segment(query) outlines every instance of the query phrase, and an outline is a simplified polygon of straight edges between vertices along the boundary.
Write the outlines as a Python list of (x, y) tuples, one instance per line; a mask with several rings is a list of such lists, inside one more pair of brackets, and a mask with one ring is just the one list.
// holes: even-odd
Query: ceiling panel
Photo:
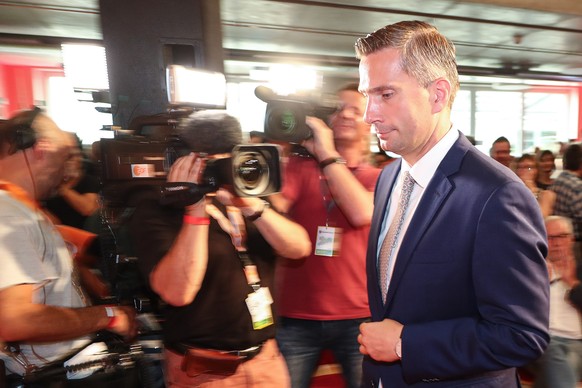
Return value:
[(35, 35), (54, 37), (69, 37), (77, 39), (102, 39), (98, 7), (96, 0), (75, 0), (71, 1), (52, 0), (48, 1), (0, 1), (0, 33), (26, 35)]
[[(576, 67), (582, 68), (582, 16), (580, 0), (465, 0), (321, 0), (317, 1), (297, 0), (292, 1), (272, 0), (220, 0), (222, 29), (227, 71), (242, 77), (252, 68), (277, 61), (306, 61), (329, 74), (357, 74), (353, 48), (355, 40), (385, 25), (402, 20), (419, 19), (435, 24), (457, 47), (458, 62), (461, 68), (481, 69), (502, 75), (509, 73), (508, 69), (528, 68), (532, 71), (548, 73), (548, 78), (559, 77), (565, 69)], [(25, 0), (21, 1), (0, 1), (0, 54), (16, 50), (13, 38), (24, 42), (23, 37), (29, 36), (33, 38), (27, 47), (38, 50), (34, 42), (39, 36), (59, 39), (88, 40), (98, 41), (102, 38), (99, 19), (98, 0)]]

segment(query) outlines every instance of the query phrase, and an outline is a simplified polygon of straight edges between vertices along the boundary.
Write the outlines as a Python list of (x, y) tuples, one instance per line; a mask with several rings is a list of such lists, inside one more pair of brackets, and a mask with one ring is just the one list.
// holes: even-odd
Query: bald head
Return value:
[(31, 196), (37, 199), (43, 199), (51, 196), (62, 181), (65, 164), (70, 155), (71, 145), (70, 135), (62, 131), (52, 119), (42, 112), (25, 111), (19, 113), (5, 123), (0, 130), (0, 179), (8, 181), (18, 185), (25, 189)]

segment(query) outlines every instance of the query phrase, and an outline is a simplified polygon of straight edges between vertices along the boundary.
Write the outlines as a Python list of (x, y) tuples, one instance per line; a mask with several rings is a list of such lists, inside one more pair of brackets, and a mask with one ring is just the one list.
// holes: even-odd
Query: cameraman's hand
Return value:
[(311, 129), (313, 134), (312, 138), (305, 140), (302, 144), (306, 149), (320, 161), (333, 157), (338, 157), (339, 155), (335, 147), (333, 130), (323, 121), (319, 118), (308, 116), (306, 119), (306, 123)]
[(223, 205), (228, 206), (234, 206), (240, 209), (244, 216), (248, 216), (263, 208), (265, 203), (260, 198), (254, 197), (239, 197), (224, 188), (220, 188), (216, 193), (216, 197)]
[(114, 322), (112, 327), (108, 328), (108, 330), (122, 336), (126, 339), (131, 340), (137, 335), (138, 323), (136, 319), (136, 313), (134, 307), (124, 306), (116, 306), (113, 307), (115, 318)]
[(189, 155), (179, 158), (172, 166), (168, 174), (167, 179), (168, 182), (189, 182), (197, 184), (201, 182), (207, 159), (199, 154), (191, 153)]
[[(190, 153), (189, 155), (179, 158), (172, 166), (167, 177), (167, 182), (188, 182), (198, 184), (202, 181), (203, 173), (206, 166), (206, 159), (204, 155), (194, 153)], [(203, 196), (200, 201), (191, 205), (185, 206), (185, 213), (193, 216), (197, 216), (205, 214), (205, 196)]]

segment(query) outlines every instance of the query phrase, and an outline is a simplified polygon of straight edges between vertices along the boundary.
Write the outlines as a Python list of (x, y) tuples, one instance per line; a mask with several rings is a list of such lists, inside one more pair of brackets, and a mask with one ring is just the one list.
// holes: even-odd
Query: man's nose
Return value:
[(379, 121), (379, 116), (377, 112), (377, 108), (372, 104), (369, 101), (366, 106), (366, 109), (364, 115), (364, 121), (368, 124), (374, 124), (374, 123)]

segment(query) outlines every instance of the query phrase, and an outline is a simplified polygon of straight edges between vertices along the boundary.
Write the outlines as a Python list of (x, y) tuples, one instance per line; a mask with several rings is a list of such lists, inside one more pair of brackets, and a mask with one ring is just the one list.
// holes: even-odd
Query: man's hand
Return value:
[(216, 193), (216, 197), (223, 205), (228, 206), (234, 206), (239, 208), (244, 216), (248, 216), (253, 214), (261, 209), (265, 206), (263, 201), (259, 198), (255, 197), (239, 197), (230, 192), (223, 188), (220, 188)]
[(320, 161), (332, 157), (336, 157), (340, 156), (335, 147), (333, 130), (326, 125), (325, 122), (318, 118), (309, 116), (306, 119), (306, 123), (311, 129), (314, 137), (306, 140), (302, 144), (306, 149)]
[(378, 361), (392, 362), (400, 359), (395, 352), (396, 344), (400, 338), (403, 327), (403, 325), (396, 321), (388, 319), (378, 322), (368, 322), (360, 324), (360, 333), (358, 337), (358, 341), (360, 345), (360, 351), (363, 355), (367, 355)]
[[(188, 182), (198, 184), (202, 181), (203, 173), (206, 166), (206, 158), (202, 155), (191, 152), (189, 155), (177, 159), (171, 167), (167, 177), (167, 182)], [(205, 207), (206, 201), (204, 196), (198, 202), (185, 207), (185, 214), (196, 216), (206, 216)]]
[(138, 325), (137, 324), (135, 309), (131, 307), (127, 306), (113, 306), (115, 317), (112, 327), (108, 328), (108, 330), (115, 333), (120, 335), (129, 340), (133, 339), (137, 334)]
[(188, 182), (197, 184), (201, 182), (206, 162), (205, 158), (200, 156), (200, 154), (190, 153), (189, 155), (179, 158), (172, 166), (168, 174), (167, 179), (168, 182)]
[(577, 277), (577, 273), (576, 262), (572, 250), (567, 247), (559, 247), (561, 248), (552, 249), (548, 258), (548, 260), (556, 273), (557, 276), (570, 287), (577, 285), (580, 281)]

